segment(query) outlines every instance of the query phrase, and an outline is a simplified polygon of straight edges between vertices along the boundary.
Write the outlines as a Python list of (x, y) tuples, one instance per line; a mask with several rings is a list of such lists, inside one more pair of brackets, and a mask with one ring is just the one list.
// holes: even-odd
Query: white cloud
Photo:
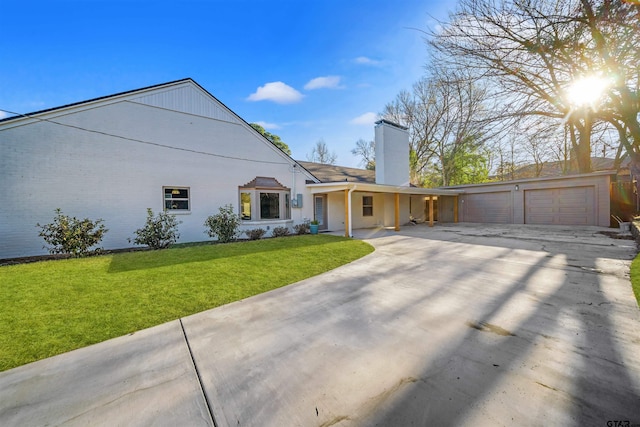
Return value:
[(0, 110), (0, 119), (3, 119), (10, 116), (9, 115), (7, 112)]
[(357, 64), (374, 66), (381, 65), (381, 61), (374, 60), (370, 58), (363, 56), (362, 56), (355, 58), (353, 61)]
[(375, 113), (371, 112), (367, 112), (349, 121), (350, 124), (361, 125), (373, 126), (377, 120), (379, 116)]
[(282, 104), (287, 104), (300, 102), (304, 96), (300, 92), (282, 82), (270, 82), (258, 88), (255, 93), (251, 94), (247, 99), (251, 101), (260, 101), (267, 100)]
[(253, 122), (261, 126), (266, 130), (274, 130), (281, 129), (281, 126), (277, 125), (277, 124), (261, 121), (256, 121), (258, 122)]
[(304, 90), (312, 90), (324, 88), (335, 89), (340, 89), (344, 86), (340, 86), (341, 76), (327, 76), (325, 77), (318, 77), (311, 80), (304, 86)]

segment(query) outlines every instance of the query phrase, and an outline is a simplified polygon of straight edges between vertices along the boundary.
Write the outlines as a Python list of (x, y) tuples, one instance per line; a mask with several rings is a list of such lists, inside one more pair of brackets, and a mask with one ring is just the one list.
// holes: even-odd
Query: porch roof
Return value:
[(381, 193), (406, 194), (414, 195), (435, 196), (457, 196), (466, 192), (462, 189), (421, 188), (417, 187), (401, 186), (377, 184), (358, 182), (328, 182), (326, 183), (310, 183), (306, 185), (312, 194), (315, 194), (350, 190), (362, 192)]

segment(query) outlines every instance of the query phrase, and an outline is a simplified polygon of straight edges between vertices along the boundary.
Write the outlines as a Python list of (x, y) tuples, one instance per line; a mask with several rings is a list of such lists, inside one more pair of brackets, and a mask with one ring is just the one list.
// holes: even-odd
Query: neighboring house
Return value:
[[(504, 173), (504, 179), (510, 180), (536, 178), (542, 178), (559, 177), (571, 174), (570, 169), (570, 160), (565, 161), (550, 161), (537, 164), (529, 164), (518, 167), (512, 172)], [(603, 157), (591, 157), (591, 167), (593, 172), (606, 171), (610, 171), (615, 169), (615, 159)], [(629, 172), (629, 160), (626, 159), (621, 162), (621, 166), (618, 171), (618, 175), (628, 176)], [(492, 178), (500, 178), (495, 176)]]
[(454, 221), (457, 214), (454, 201), (457, 191), (416, 189), (408, 186), (408, 138), (406, 130), (389, 122), (378, 122), (375, 139), (381, 154), (373, 182), (371, 172), (295, 161), (256, 131), (251, 126), (190, 78), (0, 120), (0, 180), (6, 194), (0, 208), (0, 259), (46, 254), (36, 223), (51, 223), (56, 208), (79, 218), (103, 219), (108, 230), (102, 243), (105, 250), (131, 247), (128, 239), (144, 224), (147, 208), (168, 211), (180, 219), (180, 242), (208, 240), (203, 223), (207, 216), (217, 213), (220, 206), (232, 204), (242, 218), (241, 229), (263, 228), (269, 231), (278, 226), (290, 227), (317, 217), (322, 229), (350, 233), (353, 228), (387, 226), (398, 228), (412, 217), (424, 220), (429, 218), (429, 201), (432, 196), (452, 197), (446, 211), (439, 216)]

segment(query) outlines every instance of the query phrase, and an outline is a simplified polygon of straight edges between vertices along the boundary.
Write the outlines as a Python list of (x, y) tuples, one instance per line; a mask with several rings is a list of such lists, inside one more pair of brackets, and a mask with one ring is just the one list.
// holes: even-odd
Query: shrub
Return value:
[(289, 231), (288, 227), (275, 227), (272, 232), (272, 236), (275, 237), (280, 237), (289, 235)]
[(175, 216), (165, 212), (159, 212), (157, 216), (154, 216), (152, 209), (148, 208), (146, 222), (143, 228), (137, 229), (134, 234), (137, 236), (133, 239), (129, 238), (128, 241), (138, 245), (145, 245), (153, 249), (163, 249), (168, 247), (179, 239), (178, 226), (183, 221), (178, 221)]
[(267, 231), (261, 228), (256, 228), (258, 229), (253, 229), (244, 231), (244, 232), (250, 240), (258, 240), (262, 238), (266, 232)]
[(239, 215), (234, 213), (233, 205), (229, 204), (219, 208), (219, 213), (208, 217), (205, 221), (204, 225), (208, 229), (204, 232), (213, 238), (217, 238), (218, 241), (224, 243), (235, 240), (239, 234), (239, 227), (241, 219)]
[(301, 235), (310, 233), (310, 229), (309, 222), (305, 222), (303, 223), (297, 224), (293, 227), (296, 234)]
[(37, 223), (37, 227), (42, 228), (38, 235), (44, 238), (45, 242), (52, 246), (48, 248), (44, 246), (51, 254), (69, 254), (75, 257), (81, 257), (101, 252), (102, 248), (90, 249), (101, 241), (104, 235), (109, 230), (101, 223), (105, 222), (101, 219), (94, 221), (87, 218), (80, 220), (75, 217), (70, 217), (63, 214), (60, 208), (55, 210), (56, 215), (52, 223), (43, 225)]

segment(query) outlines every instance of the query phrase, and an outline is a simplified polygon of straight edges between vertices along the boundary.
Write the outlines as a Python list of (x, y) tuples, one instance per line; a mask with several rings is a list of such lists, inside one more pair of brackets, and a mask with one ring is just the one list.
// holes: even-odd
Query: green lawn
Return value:
[(631, 264), (631, 272), (630, 270), (632, 287), (638, 304), (640, 307), (640, 254), (638, 254)]
[(0, 371), (102, 341), (268, 291), (321, 273), (357, 259), (373, 251), (372, 247), (364, 242), (330, 235), (306, 235), (227, 244), (185, 246), (167, 250), (124, 253), (79, 259), (58, 260), (0, 267)]

